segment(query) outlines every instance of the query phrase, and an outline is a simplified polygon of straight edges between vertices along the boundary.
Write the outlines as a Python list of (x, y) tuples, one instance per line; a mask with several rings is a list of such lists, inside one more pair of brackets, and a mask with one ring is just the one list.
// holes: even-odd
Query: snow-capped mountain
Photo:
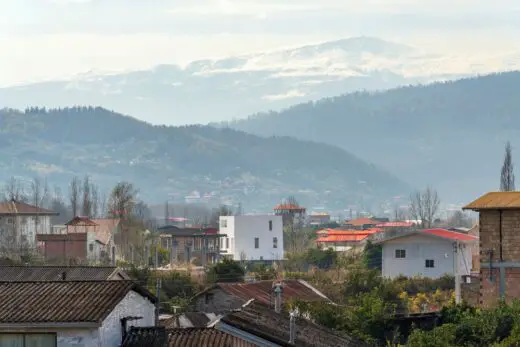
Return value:
[(109, 74), (92, 72), (80, 75), (68, 81), (54, 81), (0, 89), (0, 106), (22, 108), (32, 105), (59, 107), (75, 105), (97, 105), (116, 110), (153, 123), (172, 124), (203, 123), (227, 120), (244, 117), (256, 112), (283, 108), (299, 102), (337, 95), (357, 90), (382, 90), (405, 84), (422, 83), (514, 68), (520, 64), (519, 55), (493, 58), (459, 57), (425, 53), (416, 48), (389, 42), (375, 38), (359, 37), (270, 52), (245, 55), (220, 59), (195, 61), (183, 67), (176, 65), (160, 65), (148, 70)]

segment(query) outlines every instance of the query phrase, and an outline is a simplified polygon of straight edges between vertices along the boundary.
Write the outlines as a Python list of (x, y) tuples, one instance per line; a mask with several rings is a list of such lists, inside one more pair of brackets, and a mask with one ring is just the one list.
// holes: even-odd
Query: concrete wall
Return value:
[[(382, 253), (383, 260), (382, 269), (383, 276), (393, 278), (402, 275), (409, 277), (418, 276), (437, 278), (447, 274), (454, 275), (455, 266), (454, 259), (454, 249), (453, 242), (439, 238), (423, 235), (412, 235), (407, 237), (403, 237), (383, 242)], [(458, 253), (459, 269), (459, 275), (469, 275), (471, 270), (472, 265), (471, 250), (461, 243), (461, 249)], [(406, 258), (395, 258), (395, 252), (398, 248), (406, 250)], [(425, 263), (427, 259), (434, 259), (434, 268), (426, 268)]]
[[(223, 238), (222, 249), (228, 251), (223, 254), (231, 254), (234, 260), (242, 260), (243, 257), (248, 260), (279, 260), (283, 259), (283, 225), (281, 216), (269, 215), (242, 215), (238, 216), (226, 216), (220, 217), (220, 233), (226, 234), (229, 239), (229, 248), (226, 248), (227, 244), (226, 238)], [(277, 237), (277, 248), (273, 248), (273, 239)], [(255, 249), (255, 238), (259, 239), (259, 247)], [(272, 222), (272, 230), (269, 229), (270, 222)]]
[(138, 316), (143, 317), (142, 319), (128, 322), (128, 327), (133, 326), (150, 327), (155, 325), (155, 305), (146, 298), (135, 292), (130, 291), (126, 296), (103, 322), (102, 326), (99, 330), (100, 341), (101, 341), (103, 347), (115, 347), (120, 345), (122, 335), (121, 324), (121, 319), (128, 316)]

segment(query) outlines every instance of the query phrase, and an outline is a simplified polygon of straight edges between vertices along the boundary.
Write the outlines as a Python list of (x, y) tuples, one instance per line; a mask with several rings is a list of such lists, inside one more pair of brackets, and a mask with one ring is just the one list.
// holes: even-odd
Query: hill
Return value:
[(218, 129), (207, 126), (189, 126), (177, 127), (155, 126), (100, 108), (89, 107), (52, 110), (32, 108), (24, 112), (8, 109), (0, 110), (0, 157), (1, 179), (7, 180), (12, 175), (30, 177), (44, 174), (49, 181), (65, 188), (73, 175), (89, 175), (106, 189), (122, 179), (136, 184), (147, 201), (160, 203), (170, 198), (176, 201), (183, 201), (185, 196), (199, 194), (208, 201), (215, 203), (227, 202), (234, 203), (242, 202), (247, 210), (269, 211), (274, 204), (289, 195), (296, 195), (304, 204), (319, 204), (342, 210), (348, 204), (360, 203), (368, 205), (408, 191), (408, 187), (398, 179), (345, 151), (332, 146), (282, 137), (263, 138), (230, 129)]
[(283, 111), (258, 114), (247, 119), (229, 124), (233, 128), (264, 136), (283, 135), (331, 144), (353, 152), (363, 158), (367, 158), (415, 186), (431, 185), (437, 188), (445, 201), (464, 202), (487, 190), (496, 190), (499, 186), (499, 177), (505, 142), (511, 140), (515, 157), (515, 148), (520, 150), (520, 99), (517, 91), (520, 86), (520, 72), (510, 72), (423, 86), (405, 87), (379, 93), (359, 92), (296, 105)]
[(4, 88), (0, 88), (0, 104), (23, 109), (32, 105), (51, 107), (61, 107), (79, 105), (98, 105), (125, 113), (155, 124), (177, 125), (214, 122), (244, 117), (255, 112), (281, 109), (297, 103), (357, 90), (381, 90), (403, 85), (453, 78), (504, 67), (507, 63), (503, 61), (486, 64), (472, 57), (457, 57), (423, 53), (419, 49), (371, 37), (355, 37), (345, 39), (268, 52), (262, 52), (219, 59), (197, 60), (185, 66), (166, 64), (146, 70), (106, 74), (93, 72), (80, 75), (70, 80), (54, 81)]

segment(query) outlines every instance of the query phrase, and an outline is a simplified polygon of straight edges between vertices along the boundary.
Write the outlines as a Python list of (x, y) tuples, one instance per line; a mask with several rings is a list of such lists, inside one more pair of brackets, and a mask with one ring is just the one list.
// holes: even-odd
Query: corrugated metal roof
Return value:
[[(270, 308), (255, 302), (252, 302), (241, 309), (240, 311), (234, 312), (222, 318), (221, 321), (234, 327), (282, 346), (288, 346), (290, 328), (289, 324), (290, 320), (289, 316), (286, 312), (279, 314)], [(295, 326), (296, 330), (296, 335), (295, 346), (304, 347), (362, 347), (367, 345), (348, 336), (340, 334), (302, 318), (296, 318)]]
[(62, 280), (65, 273), (65, 280), (72, 281), (85, 281), (92, 280), (101, 281), (113, 278), (118, 279), (131, 279), (128, 275), (116, 267), (100, 267), (78, 266), (0, 266), (0, 281), (9, 282), (53, 281)]
[(99, 323), (108, 316), (119, 302), (132, 290), (137, 292), (146, 297), (154, 303), (156, 298), (145, 289), (130, 281), (57, 281), (55, 282), (0, 282), (0, 323), (68, 323), (72, 322), (85, 323)]
[(185, 347), (255, 347), (256, 345), (229, 334), (213, 328), (184, 328), (172, 329), (150, 328), (134, 328), (133, 326), (130, 330), (123, 343), (123, 347), (176, 347), (180, 346)]
[[(265, 304), (271, 304), (272, 300), (273, 286), (273, 281), (267, 280), (269, 281), (261, 281), (250, 283), (220, 283), (216, 285), (229, 294), (246, 301), (254, 299)], [(283, 295), (285, 300), (296, 299), (307, 301), (328, 301), (324, 294), (323, 294), (304, 281), (300, 280), (283, 280)]]
[(433, 229), (421, 230), (420, 232), (427, 234), (433, 235), (447, 239), (459, 241), (474, 241), (478, 240), (478, 237), (471, 235), (470, 235), (463, 233), (452, 231), (444, 229), (436, 228), (437, 229)]
[(464, 207), (462, 209), (469, 210), (477, 210), (475, 211), (486, 209), (520, 209), (520, 192), (490, 192), (482, 196)]

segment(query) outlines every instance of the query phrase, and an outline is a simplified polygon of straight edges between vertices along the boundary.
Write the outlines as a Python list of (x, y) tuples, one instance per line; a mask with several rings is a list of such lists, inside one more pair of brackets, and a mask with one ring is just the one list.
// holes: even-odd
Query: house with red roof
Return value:
[(348, 251), (354, 248), (363, 246), (369, 240), (371, 235), (383, 231), (379, 228), (371, 228), (373, 229), (361, 230), (326, 229), (323, 229), (317, 232), (316, 245), (324, 249), (332, 248), (335, 251), (339, 252)]
[(378, 233), (379, 238), (373, 242), (382, 246), (382, 273), (384, 277), (393, 278), (400, 276), (412, 277), (419, 276), (434, 278), (438, 278), (444, 275), (453, 275), (466, 276), (470, 275), (472, 268), (472, 246), (478, 242), (478, 236), (437, 228), (422, 230), (406, 231), (399, 233)]

